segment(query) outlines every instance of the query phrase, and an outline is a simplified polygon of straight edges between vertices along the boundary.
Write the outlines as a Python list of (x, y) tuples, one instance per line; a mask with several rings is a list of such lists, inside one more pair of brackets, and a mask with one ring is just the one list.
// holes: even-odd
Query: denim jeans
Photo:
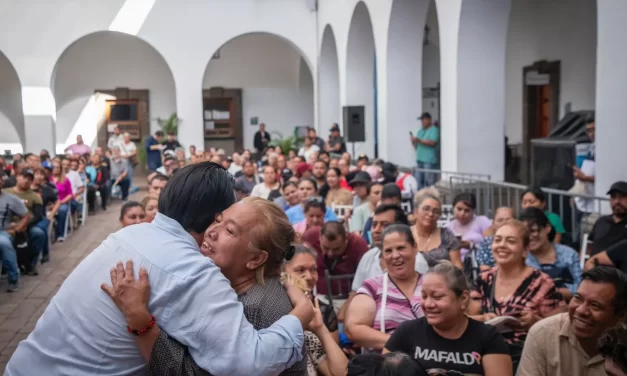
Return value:
[[(120, 188), (122, 196), (123, 201), (124, 200), (128, 197), (131, 180), (126, 177), (117, 184)], [(113, 178), (111, 181), (111, 185), (113, 184), (115, 180)]]
[(68, 204), (67, 203), (61, 205), (57, 213), (57, 221), (56, 232), (57, 238), (64, 237), (65, 231), (65, 226), (67, 217), (69, 210), (70, 209)]
[(0, 230), (0, 251), (2, 255), (2, 262), (3, 268), (7, 271), (9, 283), (17, 283), (19, 280), (19, 270), (17, 262), (17, 254), (13, 244), (13, 239), (5, 230)]
[(43, 247), (41, 251), (42, 255), (44, 255), (44, 256), (49, 254), (49, 240), (48, 227), (50, 222), (45, 216), (43, 219), (34, 225), (36, 227), (42, 230), (45, 236), (45, 239)]
[[(436, 173), (430, 172), (425, 172), (417, 170), (415, 176), (418, 183), (418, 189), (420, 189), (431, 186), (435, 185), (436, 181)], [(417, 165), (418, 169), (425, 169), (434, 170), (438, 168), (438, 164), (434, 163), (428, 163), (417, 161)]]
[(28, 231), (28, 236), (30, 244), (31, 253), (32, 261), (32, 266), (36, 266), (39, 256), (42, 252), (44, 248), (47, 243), (47, 230), (43, 230), (36, 225), (31, 227)]

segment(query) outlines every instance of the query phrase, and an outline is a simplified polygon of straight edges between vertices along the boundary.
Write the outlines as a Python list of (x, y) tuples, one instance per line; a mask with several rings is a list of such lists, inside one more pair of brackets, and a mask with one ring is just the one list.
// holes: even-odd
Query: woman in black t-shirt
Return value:
[(470, 293), (467, 281), (461, 270), (457, 269), (449, 261), (442, 261), (428, 271), (424, 277), (422, 289), (422, 306), (425, 314), (424, 318), (403, 322), (392, 335), (385, 346), (384, 352), (402, 352), (411, 356), (430, 376), (449, 375), (466, 375), (511, 376), (513, 372), (508, 346), (495, 328), (467, 317), (465, 313), (470, 301)]

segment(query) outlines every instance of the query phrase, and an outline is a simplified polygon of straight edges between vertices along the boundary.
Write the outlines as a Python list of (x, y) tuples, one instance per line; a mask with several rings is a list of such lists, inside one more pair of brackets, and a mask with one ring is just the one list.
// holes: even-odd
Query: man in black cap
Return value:
[(416, 157), (418, 170), (416, 178), (420, 188), (435, 185), (435, 173), (426, 170), (436, 170), (439, 166), (438, 152), (439, 144), (439, 128), (432, 125), (432, 120), (431, 116), (428, 112), (424, 112), (418, 119), (421, 120), (422, 126), (415, 137), (412, 133), (411, 140), (412, 144), (416, 149)]
[(590, 254), (594, 255), (627, 238), (627, 182), (620, 181), (614, 183), (608, 192), (610, 196), (610, 204), (612, 211), (612, 215), (601, 216), (596, 222), (588, 239), (592, 244), (590, 246)]
[(330, 133), (328, 141), (325, 150), (330, 153), (341, 154), (346, 152), (345, 144), (341, 135), (340, 134), (340, 130), (338, 124), (334, 123), (330, 129)]

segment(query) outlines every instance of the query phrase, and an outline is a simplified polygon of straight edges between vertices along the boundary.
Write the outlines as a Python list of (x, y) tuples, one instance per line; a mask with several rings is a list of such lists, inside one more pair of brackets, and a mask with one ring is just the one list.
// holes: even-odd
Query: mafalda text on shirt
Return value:
[(454, 352), (440, 351), (428, 349), (423, 349), (417, 346), (415, 352), (415, 358), (427, 361), (433, 361), (441, 363), (449, 363), (463, 365), (473, 365), (474, 363), (481, 364), (481, 356), (478, 352), (466, 353)]

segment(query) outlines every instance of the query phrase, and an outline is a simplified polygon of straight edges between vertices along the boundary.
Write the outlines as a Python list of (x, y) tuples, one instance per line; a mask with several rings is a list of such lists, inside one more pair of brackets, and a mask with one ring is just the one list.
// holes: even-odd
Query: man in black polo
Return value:
[(590, 254), (594, 255), (627, 238), (627, 182), (620, 181), (613, 184), (608, 192), (610, 196), (610, 204), (613, 214), (600, 217), (596, 222), (589, 236), (590, 248)]

